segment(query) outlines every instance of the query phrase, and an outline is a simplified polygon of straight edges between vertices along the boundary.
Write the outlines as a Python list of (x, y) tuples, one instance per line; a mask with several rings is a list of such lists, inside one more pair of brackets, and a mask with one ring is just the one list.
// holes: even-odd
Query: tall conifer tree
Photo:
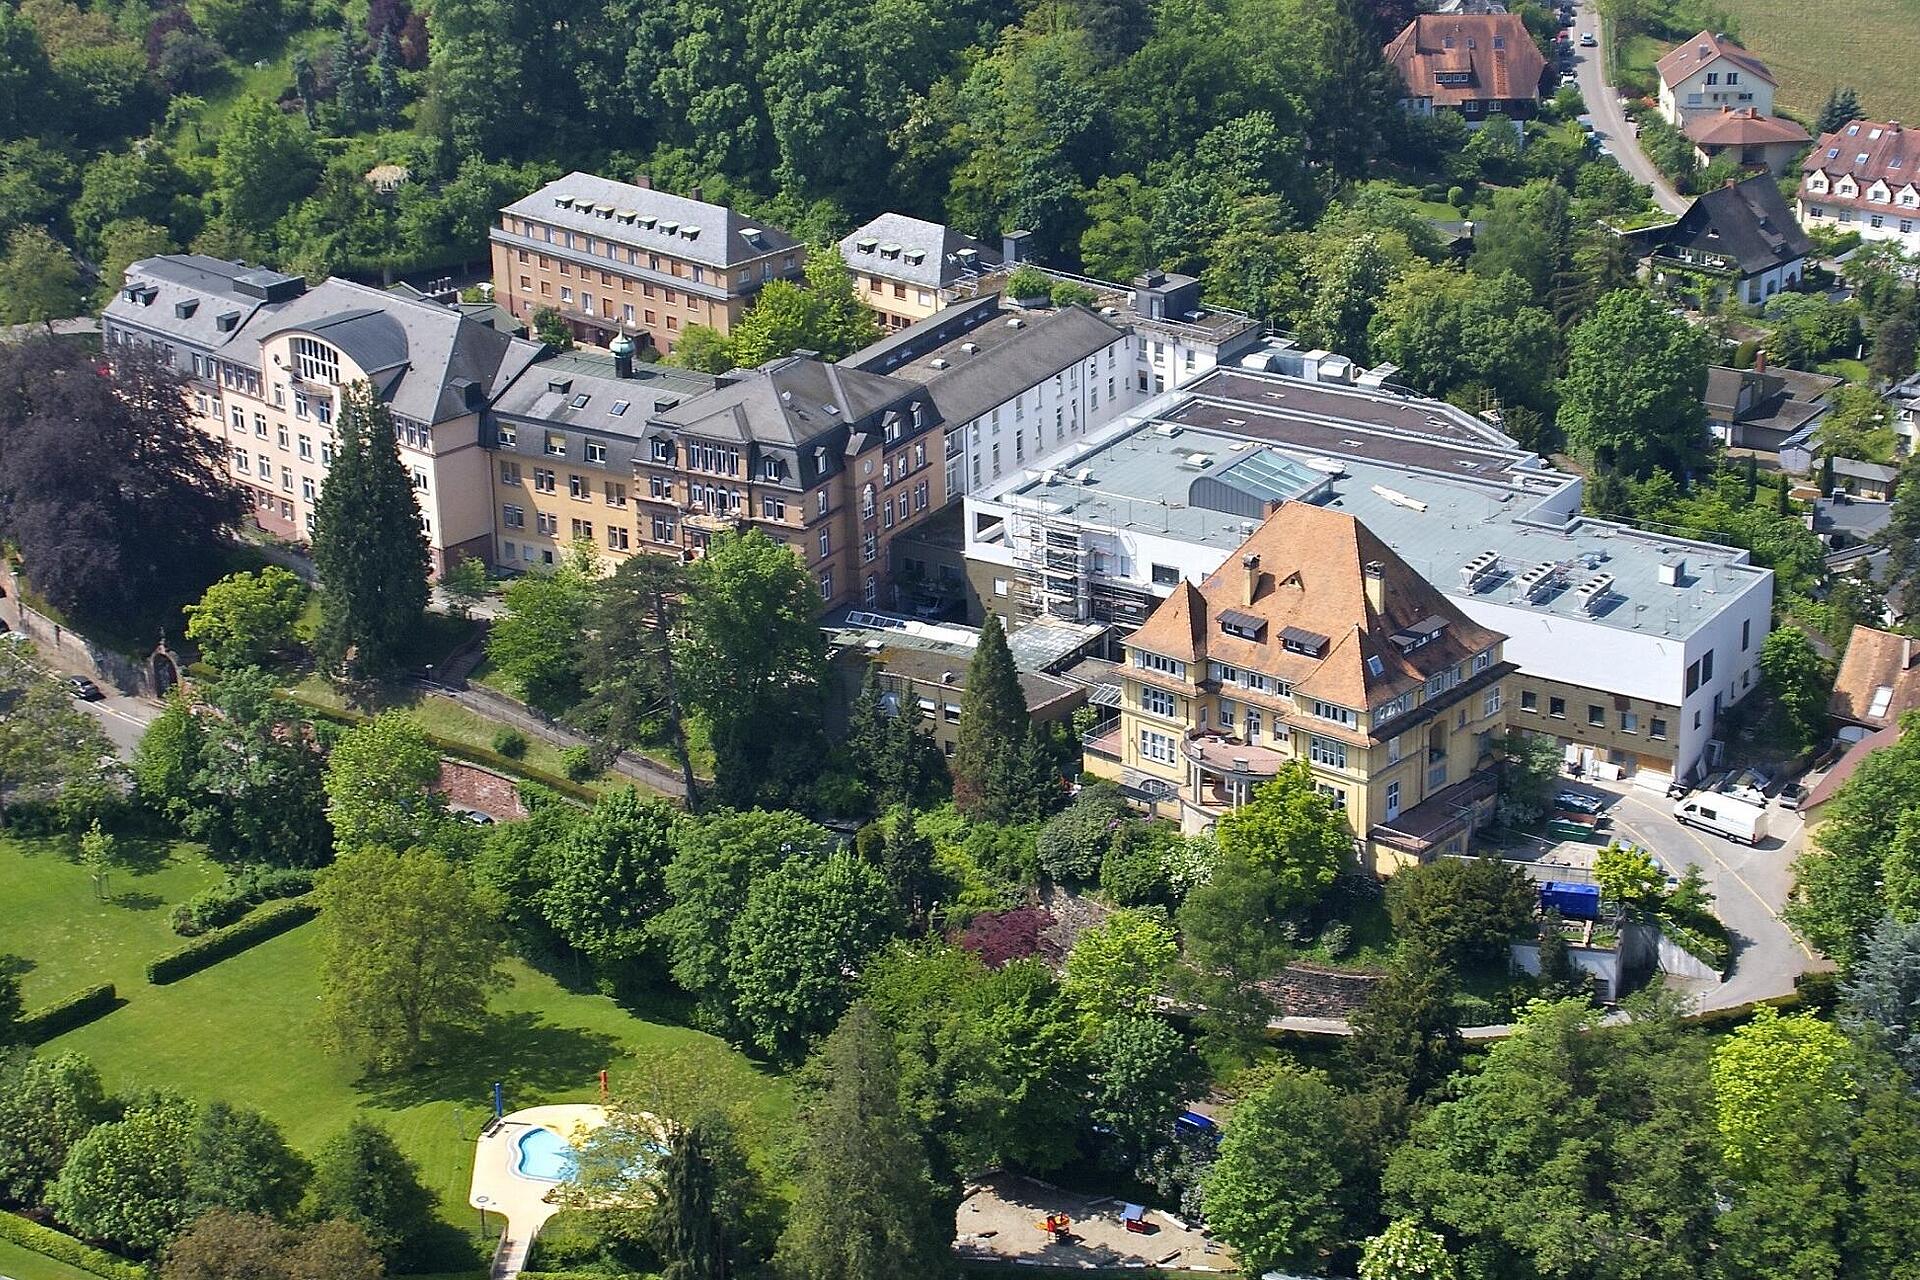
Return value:
[(428, 548), (412, 484), (400, 460), (390, 411), (363, 381), (345, 390), (336, 424), (336, 454), (317, 503), (312, 555), (322, 580), (321, 621), (315, 647), (325, 667), (359, 678), (379, 678), (396, 671), (402, 642), (419, 621), (427, 603)]

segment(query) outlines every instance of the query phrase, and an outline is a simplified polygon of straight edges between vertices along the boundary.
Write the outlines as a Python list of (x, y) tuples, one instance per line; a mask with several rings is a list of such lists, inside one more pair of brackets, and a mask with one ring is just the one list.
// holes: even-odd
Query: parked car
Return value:
[(92, 681), (84, 677), (74, 676), (61, 681), (63, 686), (72, 696), (83, 701), (99, 700), (103, 697), (102, 690)]
[(1553, 803), (1557, 808), (1589, 814), (1597, 814), (1604, 805), (1600, 797), (1569, 789), (1563, 789), (1556, 792), (1553, 798)]
[(492, 815), (476, 810), (461, 810), (456, 813), (459, 820), (475, 826), (488, 826), (496, 824), (496, 820)]
[(1780, 791), (1778, 799), (1781, 807), (1791, 810), (1797, 810), (1804, 802), (1809, 793), (1809, 788), (1803, 784), (1797, 782), (1788, 784)]
[(1676, 803), (1673, 812), (1676, 819), (1683, 824), (1712, 832), (1740, 843), (1754, 845), (1765, 836), (1765, 807), (1726, 794), (1714, 792), (1698, 792)]
[(1598, 42), (1594, 34), (1591, 31), (1582, 33), (1579, 39), (1579, 43), (1581, 47), (1586, 48), (1596, 47)]

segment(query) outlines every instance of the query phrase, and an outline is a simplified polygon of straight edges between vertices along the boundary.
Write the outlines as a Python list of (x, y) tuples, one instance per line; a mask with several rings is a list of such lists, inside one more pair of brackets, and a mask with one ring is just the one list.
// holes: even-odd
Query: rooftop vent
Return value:
[(1093, 478), (1093, 472), (1091, 468), (1083, 466), (1076, 471), (1074, 477), (1077, 482), (1083, 485), (1090, 484)]
[(934, 358), (929, 363), (929, 367), (936, 370), (943, 370), (950, 367), (950, 362), (943, 358)]
[(1017, 317), (1010, 317), (1006, 322), (1006, 326), (1011, 329), (1019, 329), (1025, 326), (1024, 318)]
[(979, 345), (970, 341), (961, 343), (961, 351), (967, 354), (976, 354), (979, 350)]
[(675, 220), (663, 220), (658, 223), (658, 230), (663, 234), (671, 236), (675, 234), (679, 229), (679, 223)]
[(1555, 562), (1540, 562), (1522, 573), (1514, 582), (1516, 594), (1529, 602), (1536, 602), (1565, 582), (1565, 567)]
[(1584, 611), (1589, 614), (1594, 614), (1611, 594), (1615, 579), (1611, 574), (1600, 574), (1585, 581), (1576, 589), (1575, 593)]
[(898, 243), (888, 242), (880, 245), (880, 256), (891, 259), (899, 257), (902, 248)]
[(572, 385), (571, 379), (561, 378), (550, 378), (547, 383), (547, 390), (552, 393), (563, 394), (569, 393)]
[(1685, 574), (1685, 563), (1683, 559), (1676, 559), (1662, 562), (1658, 569), (1658, 579), (1661, 585), (1678, 587), (1682, 584)]
[(571, 209), (574, 203), (573, 197), (565, 195), (554, 196), (554, 203), (556, 207), (564, 209)]
[(924, 262), (926, 255), (924, 251), (919, 249), (913, 249), (905, 252), (904, 256), (904, 260), (910, 264), (918, 265)]
[(1493, 577), (1498, 573), (1500, 565), (1498, 554), (1492, 550), (1486, 550), (1469, 560), (1461, 569), (1462, 584), (1469, 592), (1477, 592)]
[(1155, 426), (1155, 433), (1164, 438), (1173, 438), (1179, 436), (1183, 430), (1182, 426), (1172, 423), (1162, 423)]

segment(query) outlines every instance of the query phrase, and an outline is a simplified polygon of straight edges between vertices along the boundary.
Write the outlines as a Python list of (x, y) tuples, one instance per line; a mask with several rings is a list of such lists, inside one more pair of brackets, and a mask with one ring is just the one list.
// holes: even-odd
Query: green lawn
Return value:
[(1873, 119), (1920, 123), (1920, 78), (1913, 73), (1916, 31), (1920, 29), (1920, 0), (1856, 0), (1817, 21), (1809, 20), (1817, 13), (1800, 0), (1725, 0), (1742, 42), (1766, 62), (1779, 83), (1776, 104), (1811, 122), (1832, 88), (1848, 84), (1858, 90), (1864, 111)]
[(0, 1275), (13, 1280), (100, 1280), (91, 1273), (4, 1240), (0, 1240)]
[(18, 955), (27, 963), (22, 983), (25, 1006), (33, 1009), (101, 981), (113, 982), (123, 999), (145, 986), (144, 967), (149, 960), (182, 944), (167, 924), (168, 907), (221, 880), (223, 873), (196, 845), (123, 842), (135, 865), (111, 873), (105, 902), (96, 897), (89, 872), (74, 860), (74, 845), (64, 838), (26, 839), (0, 837), (0, 951)]
[[(359, 1114), (385, 1125), (420, 1167), (449, 1224), (470, 1235), (477, 1222), (467, 1203), (473, 1139), (488, 1114), (492, 1082), (503, 1081), (509, 1109), (549, 1102), (592, 1100), (599, 1070), (609, 1069), (616, 1089), (656, 1072), (656, 1064), (680, 1064), (726, 1096), (749, 1101), (751, 1119), (767, 1129), (779, 1125), (790, 1104), (784, 1084), (712, 1038), (685, 1028), (645, 1020), (603, 996), (571, 993), (551, 978), (515, 961), (509, 966), (512, 982), (494, 1001), (491, 1024), (475, 1044), (449, 1061), (399, 1078), (364, 1078), (351, 1063), (322, 1051), (310, 1030), (320, 991), (317, 969), (319, 925), (309, 924), (173, 985), (135, 989), (130, 1003), (104, 1019), (51, 1041), (45, 1051), (77, 1050), (96, 1062), (111, 1089), (171, 1089), (199, 1099), (223, 1099), (259, 1109), (277, 1122), (295, 1145), (309, 1152)], [(441, 1264), (451, 1269), (466, 1264), (455, 1244)]]

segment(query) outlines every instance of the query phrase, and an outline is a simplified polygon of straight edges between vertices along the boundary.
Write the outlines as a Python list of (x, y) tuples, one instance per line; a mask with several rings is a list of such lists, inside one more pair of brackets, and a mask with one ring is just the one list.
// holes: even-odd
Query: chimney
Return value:
[(1378, 560), (1366, 562), (1363, 568), (1365, 592), (1369, 607), (1375, 614), (1383, 614), (1385, 610), (1384, 599), (1384, 564)]
[(653, 186), (650, 176), (643, 173), (635, 176), (632, 184), (643, 190), (651, 190)]
[(696, 202), (701, 202), (703, 198), (701, 185), (696, 185), (692, 186), (689, 192), (689, 198)]
[(1913, 639), (1909, 637), (1902, 637), (1902, 658), (1901, 667), (1903, 671), (1911, 668), (1914, 656), (1913, 649)]
[(1243, 605), (1250, 606), (1256, 601), (1260, 559), (1258, 554), (1250, 553), (1242, 557), (1243, 572)]

